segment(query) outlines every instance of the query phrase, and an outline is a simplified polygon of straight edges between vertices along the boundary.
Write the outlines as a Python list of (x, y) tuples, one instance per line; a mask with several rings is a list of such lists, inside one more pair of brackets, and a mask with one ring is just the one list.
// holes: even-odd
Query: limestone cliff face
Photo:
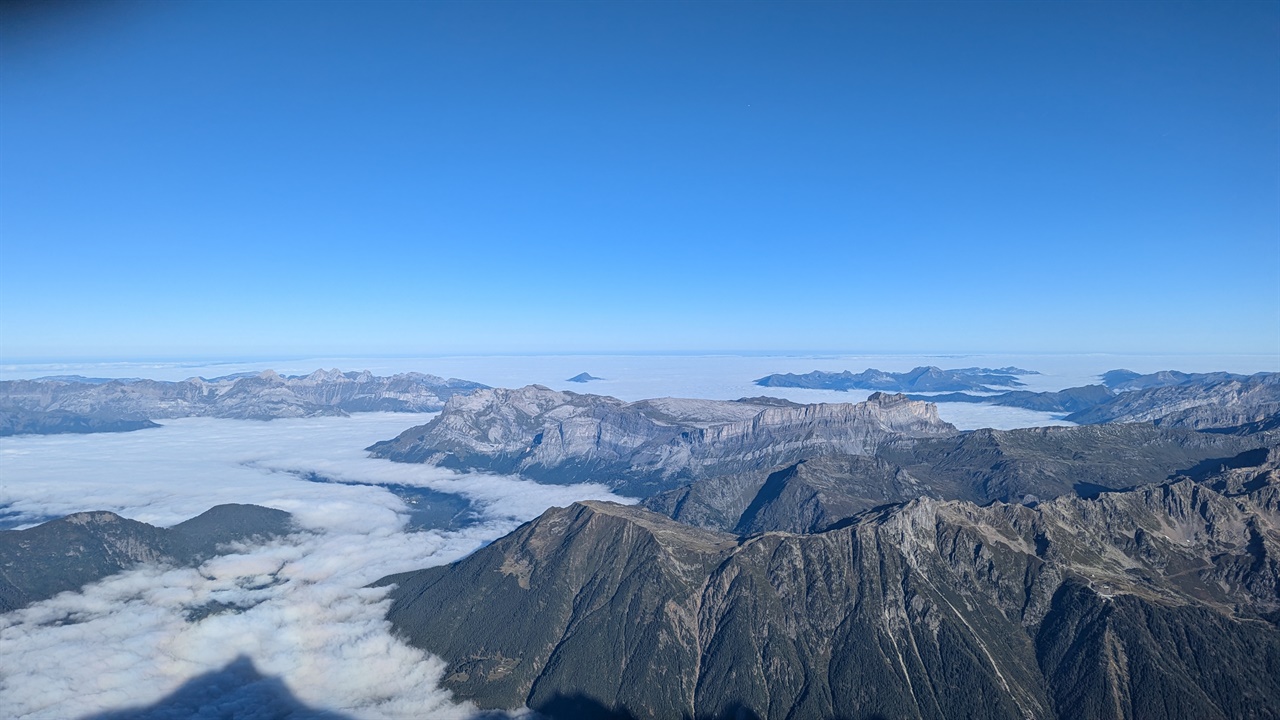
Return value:
[(1264, 484), (1242, 494), (1224, 495), (1211, 487), (1220, 477), (1188, 478), (1091, 499), (1067, 497), (1033, 506), (916, 499), (816, 534), (771, 532), (743, 537), (693, 528), (636, 507), (590, 502), (554, 510), (452, 566), (395, 576), (389, 620), (409, 641), (446, 659), (445, 686), (485, 707), (529, 706), (566, 717), (705, 718), (909, 717), (1052, 718), (1083, 717), (1173, 718), (1276, 717), (1280, 710), (1280, 631), (1273, 622), (1280, 607), (1280, 523), (1274, 507), (1274, 476), (1262, 469)]
[(775, 405), (743, 401), (731, 402), (666, 398), (627, 403), (615, 398), (555, 391), (536, 385), (514, 390), (492, 389), (450, 399), (439, 417), (369, 448), (374, 455), (404, 462), (427, 462), (456, 468), (518, 473), (549, 482), (603, 482), (626, 492), (648, 495), (695, 478), (731, 472), (756, 472), (809, 456), (832, 454), (869, 454), (890, 438), (951, 436), (957, 429), (938, 418), (935, 405), (879, 393), (858, 404)]
[(115, 418), (168, 418), (198, 416), (249, 419), (343, 415), (349, 412), (376, 411), (429, 412), (439, 410), (449, 397), (484, 387), (480, 384), (416, 373), (379, 377), (367, 372), (343, 372), (318, 370), (306, 376), (286, 377), (269, 370), (255, 375), (213, 379), (193, 378), (179, 382), (144, 380), (85, 382), (62, 380), (24, 380), (0, 382), (0, 410), (46, 413), (90, 419), (100, 424)]

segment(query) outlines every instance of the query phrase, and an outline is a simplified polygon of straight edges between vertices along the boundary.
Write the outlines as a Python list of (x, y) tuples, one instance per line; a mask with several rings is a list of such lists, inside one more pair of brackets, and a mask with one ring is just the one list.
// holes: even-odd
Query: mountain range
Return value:
[[(1204, 432), (1185, 422), (1127, 423), (962, 432), (936, 419), (936, 406), (901, 395), (874, 394), (864, 404), (804, 405), (765, 397), (722, 402), (663, 399), (635, 403), (532, 387), (454, 397), (435, 420), (370, 449), (394, 460), (523, 474), (562, 481), (599, 480), (643, 498), (636, 507), (591, 501), (554, 509), (453, 565), (387, 577), (379, 583), (394, 586), (388, 618), (404, 639), (446, 660), (445, 687), (485, 708), (530, 707), (554, 718), (1116, 717), (1139, 718), (1268, 718), (1280, 712), (1280, 435), (1276, 415)], [(1224, 383), (1246, 384), (1266, 379), (1202, 377), (1126, 393), (1180, 389), (1161, 406), (1171, 417), (1214, 412)], [(1267, 396), (1245, 394), (1247, 412), (1224, 415), (1218, 423), (1264, 414)]]
[(1023, 385), (1016, 376), (1038, 374), (1034, 371), (1011, 367), (994, 369), (977, 367), (945, 370), (934, 366), (921, 366), (907, 372), (897, 373), (871, 369), (855, 374), (847, 370), (839, 373), (816, 371), (804, 374), (773, 374), (754, 380), (755, 384), (765, 387), (788, 387), (837, 390), (843, 391), (857, 389), (899, 392), (985, 391), (995, 387), (1015, 387)]
[(764, 473), (727, 474), (700, 479), (688, 485), (648, 497), (641, 502), (649, 508), (686, 523), (725, 531), (744, 532), (761, 529), (760, 518), (778, 514), (781, 505), (794, 525), (772, 527), (795, 532), (815, 531), (867, 510), (920, 497), (966, 500), (983, 506), (996, 501), (1031, 504), (1065, 495), (1092, 497), (1103, 491), (1124, 490), (1165, 480), (1172, 475), (1199, 467), (1202, 463), (1252, 449), (1280, 437), (1276, 432), (1243, 436), (1158, 428), (1145, 423), (1096, 426), (1030, 428), (1005, 431), (985, 429), (946, 437), (898, 440), (881, 445), (873, 454), (814, 457)]
[(453, 565), (385, 578), (396, 586), (388, 617), (405, 639), (446, 659), (445, 686), (484, 707), (530, 706), (558, 717), (765, 718), (880, 717), (952, 718), (1101, 717), (1164, 718), (1276, 717), (1280, 710), (1280, 562), (1280, 450), (1273, 448), (1226, 460), (1214, 471), (1091, 498), (1067, 496), (1032, 506), (919, 498), (856, 514), (818, 531), (798, 527), (793, 512), (757, 512), (746, 533), (727, 533), (689, 526), (641, 508), (589, 501), (555, 509)]
[(120, 431), (154, 427), (150, 420), (195, 416), (264, 420), (277, 418), (327, 416), (369, 411), (438, 412), (450, 397), (482, 388), (483, 384), (416, 373), (379, 377), (367, 372), (317, 371), (305, 376), (282, 376), (271, 370), (207, 380), (198, 377), (178, 382), (146, 380), (110, 380), (70, 377), (0, 381), (0, 434)]
[(966, 393), (914, 395), (908, 397), (936, 402), (964, 402), (1016, 407), (1040, 411), (1068, 413), (1064, 419), (1081, 424), (1111, 422), (1152, 422), (1165, 426), (1188, 427), (1199, 429), (1232, 427), (1257, 422), (1280, 412), (1280, 373), (1259, 373), (1249, 376), (1226, 373), (1191, 374), (1168, 370), (1143, 376), (1123, 369), (1102, 374), (1103, 385), (1089, 385), (1051, 392), (1012, 391), (993, 395), (973, 395)]
[(441, 414), (426, 424), (405, 430), (399, 437), (370, 446), (371, 455), (401, 462), (424, 462), (453, 469), (519, 474), (547, 483), (599, 482), (619, 492), (644, 497), (703, 477), (759, 471), (814, 455), (839, 453), (866, 454), (892, 438), (954, 436), (957, 428), (939, 419), (934, 405), (876, 392), (866, 402), (803, 405), (772, 399), (722, 401), (663, 398), (628, 403), (611, 397), (558, 391), (536, 385), (518, 389), (488, 389), (450, 398)]

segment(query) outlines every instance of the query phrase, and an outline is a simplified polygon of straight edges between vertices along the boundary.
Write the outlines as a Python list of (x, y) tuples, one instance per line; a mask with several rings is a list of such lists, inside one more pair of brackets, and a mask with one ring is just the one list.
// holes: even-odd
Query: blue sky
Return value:
[(486, 352), (768, 350), (1280, 353), (1280, 3), (303, 3), (123, 3), (6, 8), (0, 28), (0, 359)]

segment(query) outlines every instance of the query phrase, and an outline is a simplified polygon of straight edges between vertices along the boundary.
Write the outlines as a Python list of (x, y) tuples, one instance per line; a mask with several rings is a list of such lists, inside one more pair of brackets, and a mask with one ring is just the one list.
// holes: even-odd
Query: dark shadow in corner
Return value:
[(184, 720), (195, 717), (271, 720), (286, 718), (290, 720), (354, 720), (347, 715), (311, 708), (299, 701), (279, 678), (262, 676), (248, 657), (241, 656), (221, 669), (192, 678), (168, 696), (151, 705), (111, 711), (86, 716), (80, 720)]

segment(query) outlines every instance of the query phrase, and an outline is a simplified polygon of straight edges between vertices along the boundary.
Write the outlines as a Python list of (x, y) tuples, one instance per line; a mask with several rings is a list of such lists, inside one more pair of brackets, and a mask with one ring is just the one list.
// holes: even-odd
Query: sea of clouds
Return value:
[[(546, 486), (511, 477), (453, 472), (368, 458), (362, 448), (424, 421), (429, 416), (382, 413), (349, 417), (261, 422), (202, 418), (168, 420), (161, 428), (130, 433), (77, 436), (30, 436), (0, 439), (0, 502), (12, 522), (25, 524), (82, 510), (108, 510), (152, 524), (168, 526), (225, 502), (253, 503), (290, 511), (304, 531), (264, 546), (244, 547), (194, 568), (145, 566), (0, 617), (0, 718), (77, 718), (108, 710), (151, 707), (193, 678), (216, 673), (246, 657), (261, 676), (280, 679), (288, 693), (305, 707), (360, 718), (466, 718), (476, 713), (474, 707), (453, 701), (439, 686), (443, 663), (393, 637), (385, 618), (387, 589), (365, 587), (384, 576), (455, 561), (550, 507), (592, 498), (625, 501), (598, 485)], [(408, 506), (379, 483), (425, 487), (466, 496), (478, 511), (475, 523), (456, 531), (407, 531)], [(166, 704), (154, 709), (153, 717), (223, 716), (232, 707), (236, 717), (280, 717), (281, 700), (270, 693), (271, 684), (235, 684), (193, 706)], [(241, 609), (190, 621), (191, 611), (211, 604)], [(299, 476), (310, 473), (341, 482), (310, 482)]]

